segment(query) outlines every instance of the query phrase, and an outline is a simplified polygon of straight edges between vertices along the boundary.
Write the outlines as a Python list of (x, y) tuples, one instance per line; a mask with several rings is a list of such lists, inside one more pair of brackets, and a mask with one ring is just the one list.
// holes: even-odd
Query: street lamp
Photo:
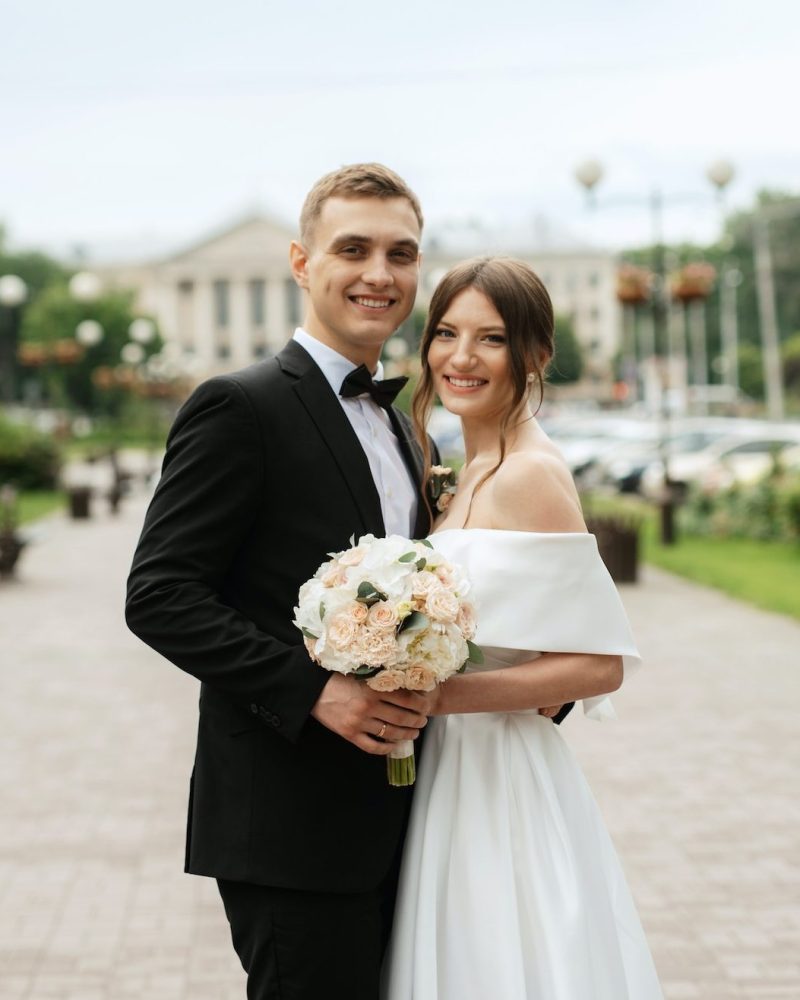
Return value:
[[(663, 370), (663, 380), (661, 405), (662, 427), (660, 447), (664, 472), (664, 488), (661, 505), (661, 540), (663, 544), (673, 544), (675, 540), (674, 513), (674, 500), (668, 471), (669, 403), (668, 399), (670, 354), (667, 342), (667, 320), (668, 308), (666, 282), (665, 253), (663, 242), (663, 210), (665, 198), (660, 189), (654, 188), (648, 198), (626, 198), (617, 200), (618, 204), (647, 204), (650, 211), (652, 247), (651, 267), (654, 278), (650, 301), (652, 310), (653, 330), (653, 340), (656, 352), (664, 352), (667, 360)], [(594, 190), (604, 175), (604, 168), (598, 160), (590, 159), (579, 165), (575, 171), (575, 177), (587, 193), (588, 202), (594, 207)], [(725, 161), (719, 161), (708, 168), (708, 175), (721, 191), (733, 176), (733, 168)], [(697, 195), (671, 197), (669, 201), (697, 200)]]
[(86, 271), (80, 271), (73, 275), (69, 281), (69, 290), (72, 297), (77, 301), (83, 303), (93, 303), (99, 298), (102, 292), (102, 282), (100, 278), (92, 272)]
[(16, 381), (15, 377), (21, 306), (27, 301), (28, 289), (23, 279), (16, 275), (10, 274), (0, 277), (0, 303), (7, 315), (3, 324), (5, 331), (0, 330), (0, 400), (9, 403), (14, 401), (16, 394)]
[[(738, 366), (738, 324), (736, 298), (736, 288), (741, 282), (741, 275), (731, 261), (722, 260), (719, 288), (720, 288), (720, 342), (722, 350), (724, 381), (730, 387), (733, 403), (737, 402), (739, 389)], [(720, 234), (724, 233), (725, 213), (725, 191), (735, 175), (735, 169), (728, 160), (719, 160), (714, 162), (707, 168), (706, 175), (711, 184), (715, 187), (720, 211)], [(726, 250), (723, 240), (723, 252)]]
[(76, 326), (75, 335), (76, 340), (83, 346), (89, 348), (94, 347), (102, 341), (104, 335), (104, 331), (102, 326), (97, 320), (87, 319), (82, 321)]
[(156, 332), (155, 324), (149, 319), (141, 317), (133, 320), (129, 327), (129, 335), (131, 340), (141, 345), (145, 345), (151, 342), (155, 336)]
[(126, 364), (134, 366), (141, 364), (146, 355), (145, 349), (140, 343), (134, 342), (129, 342), (124, 345), (120, 354), (122, 361)]

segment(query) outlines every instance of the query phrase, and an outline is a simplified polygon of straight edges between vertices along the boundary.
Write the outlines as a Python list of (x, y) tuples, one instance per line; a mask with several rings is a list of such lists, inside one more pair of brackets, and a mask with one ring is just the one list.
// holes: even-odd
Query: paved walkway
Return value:
[[(142, 501), (128, 501), (117, 520), (100, 510), (90, 523), (51, 519), (21, 562), (19, 581), (0, 585), (0, 998), (39, 1000), (242, 1000), (244, 978), (229, 945), (227, 926), (212, 881), (182, 875), (185, 802), (194, 742), (196, 683), (145, 648), (126, 631), (122, 618), (124, 578), (144, 511)], [(643, 583), (622, 593), (648, 664), (615, 698), (621, 720), (612, 724), (591, 723), (574, 713), (565, 728), (587, 771), (626, 867), (669, 999), (800, 998), (800, 745), (797, 722), (800, 683), (800, 624), (755, 610), (661, 573), (648, 572)]]

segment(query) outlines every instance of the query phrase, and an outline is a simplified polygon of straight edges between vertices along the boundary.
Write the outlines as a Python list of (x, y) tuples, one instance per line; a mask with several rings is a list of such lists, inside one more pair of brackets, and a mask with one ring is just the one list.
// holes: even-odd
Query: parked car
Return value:
[(668, 456), (698, 453), (716, 441), (737, 433), (747, 433), (758, 429), (758, 423), (732, 418), (705, 418), (672, 419), (667, 427), (661, 426), (653, 439), (623, 443), (605, 453), (598, 461), (595, 471), (597, 485), (614, 487), (618, 492), (634, 493), (640, 491), (642, 476), (651, 465), (662, 463), (664, 452)]
[[(800, 443), (800, 425), (765, 424), (757, 431), (726, 436), (697, 451), (673, 454), (668, 460), (669, 477), (676, 490), (685, 493), (692, 485), (703, 485), (715, 489), (737, 482), (753, 482), (769, 471), (776, 456), (780, 456), (788, 449), (790, 454)], [(641, 490), (644, 495), (654, 499), (659, 497), (663, 488), (664, 470), (662, 461), (656, 461), (647, 467), (641, 478)]]

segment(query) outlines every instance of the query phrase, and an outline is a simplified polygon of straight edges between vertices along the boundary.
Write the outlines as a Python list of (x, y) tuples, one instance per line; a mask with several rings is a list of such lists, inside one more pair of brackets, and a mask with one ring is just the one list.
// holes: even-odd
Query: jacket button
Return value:
[(273, 727), (278, 728), (281, 723), (280, 717), (274, 714), (271, 719), (271, 723)]
[(250, 705), (250, 709), (251, 713), (256, 714), (258, 714), (259, 710), (257, 705), (254, 703)]

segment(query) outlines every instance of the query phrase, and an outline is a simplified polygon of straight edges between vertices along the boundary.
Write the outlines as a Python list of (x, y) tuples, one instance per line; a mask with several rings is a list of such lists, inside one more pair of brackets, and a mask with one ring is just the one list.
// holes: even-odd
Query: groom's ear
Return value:
[(307, 250), (299, 241), (293, 240), (290, 245), (289, 259), (293, 277), (298, 286), (304, 289), (308, 289), (308, 265), (309, 255)]

